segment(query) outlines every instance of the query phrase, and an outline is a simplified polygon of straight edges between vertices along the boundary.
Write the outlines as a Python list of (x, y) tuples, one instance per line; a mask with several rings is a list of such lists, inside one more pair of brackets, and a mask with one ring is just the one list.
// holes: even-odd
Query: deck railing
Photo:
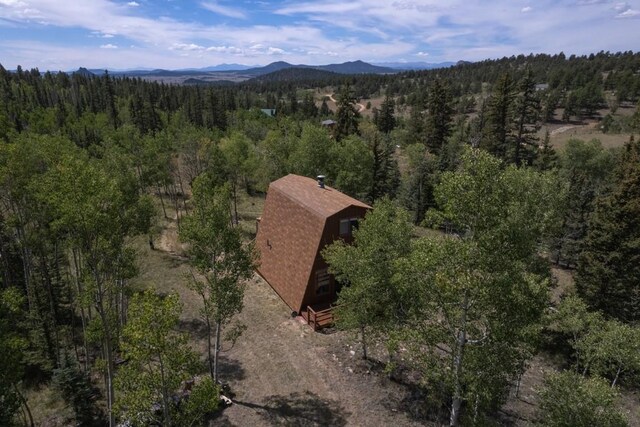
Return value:
[(307, 321), (309, 325), (313, 327), (314, 331), (333, 324), (334, 319), (333, 312), (333, 306), (322, 310), (314, 311), (311, 306), (307, 306)]

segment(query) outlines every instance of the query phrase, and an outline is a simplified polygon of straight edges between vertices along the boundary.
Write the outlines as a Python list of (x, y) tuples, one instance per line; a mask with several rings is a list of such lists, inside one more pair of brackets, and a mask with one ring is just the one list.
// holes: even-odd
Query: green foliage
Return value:
[(339, 190), (351, 196), (361, 200), (366, 199), (370, 192), (373, 180), (374, 166), (374, 157), (363, 138), (355, 135), (346, 138), (335, 145), (333, 156), (340, 165), (334, 184)]
[(514, 133), (515, 135), (514, 146), (510, 148), (511, 161), (517, 165), (526, 164), (530, 165), (533, 163), (537, 153), (539, 144), (539, 138), (537, 137), (538, 123), (540, 112), (540, 101), (535, 89), (535, 82), (531, 69), (527, 69), (517, 88), (518, 94), (515, 99), (514, 106)]
[(579, 339), (585, 336), (589, 331), (600, 328), (604, 320), (603, 319), (601, 313), (589, 311), (587, 306), (582, 299), (575, 295), (571, 295), (564, 298), (554, 311), (548, 316), (548, 328), (552, 331), (560, 333), (568, 337), (572, 346), (575, 346)]
[(332, 179), (330, 172), (335, 171), (332, 154), (335, 141), (330, 138), (326, 130), (310, 124), (304, 124), (302, 131), (302, 135), (300, 140), (294, 149), (289, 159), (291, 172), (304, 176), (310, 177), (314, 177), (320, 174), (327, 175), (330, 182)]
[(596, 202), (596, 209), (589, 219), (589, 229), (579, 261), (576, 277), (576, 285), (579, 292), (591, 307), (598, 309), (610, 317), (627, 322), (634, 322), (640, 319), (640, 226), (640, 142), (631, 141), (626, 146), (620, 163), (616, 171), (610, 192), (601, 195)]
[(481, 146), (500, 159), (507, 159), (509, 149), (512, 144), (510, 137), (511, 122), (514, 97), (514, 83), (511, 75), (507, 73), (502, 76), (496, 83), (491, 96), (488, 102), (486, 131), (481, 142)]
[(177, 416), (178, 420), (176, 425), (188, 427), (196, 425), (201, 425), (203, 422), (203, 417), (217, 411), (220, 405), (220, 387), (214, 384), (213, 380), (208, 376), (202, 378), (193, 388), (185, 401), (180, 405), (180, 412)]
[(338, 95), (337, 103), (335, 137), (338, 141), (347, 136), (353, 134), (359, 134), (359, 129), (358, 131), (360, 114), (356, 108), (356, 99), (350, 86), (346, 85), (340, 88)]
[(17, 388), (23, 374), (23, 353), (27, 347), (27, 343), (15, 326), (17, 320), (23, 315), (22, 310), (24, 299), (20, 292), (15, 288), (0, 289), (0, 353), (2, 357), (2, 363), (0, 363), (0, 425), (13, 426), (14, 417), (19, 411), (21, 403)]
[(452, 398), (451, 424), (455, 425), (467, 415), (461, 415), (462, 402), (472, 402), (482, 414), (493, 409), (504, 400), (506, 387), (512, 377), (517, 374), (533, 351), (547, 298), (548, 272), (537, 255), (538, 246), (554, 220), (554, 208), (558, 203), (553, 177), (529, 169), (503, 168), (499, 160), (483, 151), (466, 149), (459, 171), (444, 173), (434, 192), (439, 211), (429, 213), (428, 218), (432, 223), (446, 224), (457, 231), (458, 236), (418, 239), (408, 259), (401, 261), (397, 278), (403, 287), (408, 311), (406, 338), (430, 387), (435, 390), (445, 390), (442, 403)]
[[(184, 381), (191, 379), (198, 369), (198, 355), (189, 348), (187, 335), (174, 332), (178, 325), (182, 308), (177, 293), (161, 297), (149, 291), (132, 296), (128, 312), (128, 321), (122, 332), (122, 355), (126, 363), (117, 371), (116, 380), (117, 398), (115, 408), (122, 420), (127, 420), (134, 425), (148, 425), (154, 422), (159, 422), (163, 425), (178, 425), (177, 403), (173, 398)], [(161, 409), (157, 415), (153, 405), (158, 405)]]
[(578, 256), (582, 249), (584, 239), (587, 233), (587, 222), (594, 208), (593, 204), (596, 197), (607, 190), (607, 183), (615, 164), (615, 159), (611, 152), (604, 149), (598, 140), (586, 141), (570, 139), (560, 157), (559, 167), (559, 174), (567, 188), (563, 205), (563, 214), (561, 225), (551, 244), (553, 257), (556, 263), (563, 263), (570, 267), (576, 265)]
[(537, 169), (541, 171), (545, 171), (555, 169), (558, 163), (558, 158), (555, 150), (550, 142), (550, 134), (547, 129), (542, 143), (539, 148), (537, 155), (532, 165)]
[(616, 404), (618, 392), (603, 380), (596, 377), (586, 379), (571, 371), (566, 371), (561, 373), (549, 375), (545, 380), (545, 385), (540, 394), (540, 413), (542, 425), (552, 427), (589, 427), (593, 426), (614, 427), (628, 426), (628, 422), (625, 416), (618, 408)]
[(52, 384), (60, 393), (65, 401), (73, 407), (76, 423), (80, 425), (97, 425), (102, 421), (98, 413), (95, 401), (97, 394), (93, 387), (87, 374), (81, 371), (80, 367), (68, 357), (65, 360), (65, 365), (53, 370)]
[(495, 256), (505, 256), (509, 259), (524, 259), (534, 254), (544, 234), (550, 230), (557, 218), (562, 195), (557, 190), (556, 178), (552, 175), (540, 173), (530, 169), (519, 169), (513, 166), (503, 168), (500, 161), (483, 151), (475, 149), (465, 149), (459, 171), (453, 172), (445, 172), (434, 192), (436, 202), (439, 207), (441, 218), (449, 223), (464, 237), (472, 238), (482, 246), (490, 247)]
[(619, 322), (614, 319), (594, 325), (581, 337), (575, 343), (575, 347), (578, 357), (578, 361), (583, 368), (594, 374), (612, 379), (612, 385), (616, 384), (621, 375), (630, 372), (640, 372), (640, 329)]
[(430, 152), (436, 155), (440, 155), (446, 142), (451, 133), (451, 125), (454, 111), (452, 105), (451, 95), (447, 84), (438, 79), (433, 82), (428, 95), (425, 128), (425, 139), (424, 141)]
[(404, 206), (413, 212), (413, 222), (418, 225), (423, 221), (425, 213), (427, 209), (434, 206), (433, 193), (433, 188), (438, 178), (438, 159), (430, 154), (424, 144), (417, 143), (407, 146), (405, 152), (408, 159), (408, 173), (404, 175), (402, 184), (401, 195), (401, 199)]
[[(215, 188), (211, 184), (210, 177), (205, 173), (194, 181), (193, 190), (194, 210), (185, 220), (179, 237), (189, 244), (190, 263), (199, 271), (200, 277), (193, 275), (188, 285), (202, 298), (203, 304), (201, 314), (207, 325), (209, 352), (208, 356), (211, 377), (217, 381), (217, 356), (220, 350), (221, 329), (234, 315), (242, 310), (244, 291), (244, 281), (252, 276), (255, 265), (255, 255), (252, 243), (246, 246), (242, 241), (239, 228), (232, 227), (230, 217), (230, 191), (228, 186)], [(216, 326), (214, 355), (211, 351), (212, 323)]]
[(369, 211), (354, 234), (354, 241), (352, 246), (339, 239), (323, 250), (322, 254), (329, 265), (331, 273), (336, 275), (336, 280), (345, 284), (339, 295), (336, 311), (337, 326), (346, 329), (355, 330), (367, 328), (375, 333), (383, 333), (402, 320), (402, 308), (399, 290), (391, 280), (394, 273), (394, 262), (407, 255), (410, 248), (411, 227), (407, 213), (393, 204), (390, 200), (385, 198), (376, 203), (373, 210)]
[(396, 126), (395, 109), (395, 104), (394, 100), (387, 95), (381, 105), (379, 113), (374, 108), (374, 123), (377, 127), (380, 132), (384, 133), (388, 133), (392, 131)]

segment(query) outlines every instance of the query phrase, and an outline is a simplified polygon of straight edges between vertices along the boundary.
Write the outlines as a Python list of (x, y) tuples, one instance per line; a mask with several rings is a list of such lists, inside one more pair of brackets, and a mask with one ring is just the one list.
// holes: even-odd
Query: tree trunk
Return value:
[(161, 377), (162, 389), (163, 411), (163, 418), (164, 424), (162, 425), (171, 426), (171, 422), (169, 409), (168, 392), (165, 377), (164, 365), (161, 354), (159, 357), (159, 362)]
[[(85, 314), (84, 308), (80, 302), (80, 313), (82, 329), (82, 334), (84, 354), (84, 372), (86, 373), (89, 371), (88, 366), (88, 360), (89, 358), (86, 331), (86, 327)], [(79, 255), (74, 247), (72, 251), (75, 272), (74, 276), (75, 276), (76, 285), (78, 296), (76, 297), (81, 298), (82, 294), (82, 290), (80, 282), (80, 264)]]
[(158, 195), (161, 202), (161, 204), (163, 212), (165, 219), (169, 219), (168, 218), (165, 206), (162, 195), (161, 189), (159, 185), (157, 185), (157, 195)]
[(465, 291), (460, 327), (456, 342), (457, 350), (454, 357), (454, 392), (451, 406), (450, 421), (450, 427), (458, 426), (460, 414), (460, 410), (462, 401), (462, 386), (461, 382), (463, 363), (463, 356), (466, 343), (466, 319), (468, 307), (468, 291)]
[(368, 360), (367, 347), (366, 343), (365, 326), (361, 325), (360, 329), (361, 335), (361, 341), (363, 354), (363, 358), (364, 360)]
[(207, 338), (208, 346), (207, 344), (208, 356), (208, 362), (211, 379), (215, 382), (216, 378), (212, 354), (212, 344), (211, 340), (212, 332), (211, 323), (209, 318), (207, 314), (206, 318), (207, 332)]
[(220, 347), (221, 322), (219, 319), (216, 323), (216, 338), (215, 342), (214, 363), (214, 382), (218, 384), (218, 367)]
[(30, 427), (34, 427), (35, 426), (32, 414), (29, 407), (26, 399), (19, 390), (15, 383), (13, 385), (14, 390), (17, 394), (20, 400), (22, 405), (26, 411), (29, 419), (29, 423)]
[(616, 373), (615, 377), (611, 385), (611, 388), (614, 388), (616, 384), (618, 379), (621, 372), (621, 366), (619, 366)]
[(101, 282), (99, 274), (95, 268), (92, 268), (96, 282), (97, 289), (96, 302), (96, 310), (100, 318), (104, 332), (103, 344), (105, 355), (107, 371), (106, 374), (106, 383), (105, 385), (107, 393), (107, 405), (109, 420), (109, 427), (115, 427), (115, 415), (113, 411), (114, 397), (114, 387), (113, 383), (114, 373), (113, 352), (111, 332), (109, 323), (104, 308), (102, 281)]
[(113, 411), (114, 397), (114, 388), (113, 381), (114, 375), (113, 352), (110, 333), (108, 330), (109, 326), (107, 320), (102, 311), (99, 312), (99, 313), (103, 322), (103, 326), (105, 329), (104, 343), (105, 347), (107, 367), (106, 385), (107, 389), (107, 398), (109, 422), (109, 427), (115, 427), (115, 415)]
[(232, 225), (237, 225), (239, 221), (238, 220), (237, 199), (237, 186), (234, 179), (234, 181), (232, 187), (233, 194), (234, 210), (234, 216)]

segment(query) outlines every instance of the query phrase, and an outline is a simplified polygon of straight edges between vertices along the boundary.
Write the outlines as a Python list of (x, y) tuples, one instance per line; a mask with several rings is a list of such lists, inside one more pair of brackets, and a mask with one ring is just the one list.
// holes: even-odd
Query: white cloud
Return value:
[(282, 49), (274, 47), (269, 47), (267, 50), (267, 54), (272, 55), (281, 55), (285, 54), (285, 51)]
[(20, 0), (0, 0), (0, 6), (16, 7), (22, 7), (26, 6), (26, 3)]
[(131, 1), (127, 3), (127, 6), (133, 7), (137, 7), (141, 5), (135, 1)]
[(614, 5), (613, 9), (617, 11), (622, 12), (627, 10), (631, 8), (629, 4), (625, 2), (619, 2)]
[(522, 13), (526, 13), (532, 11), (532, 7), (528, 6), (524, 7), (521, 10)]
[(173, 43), (169, 48), (169, 50), (190, 51), (206, 50), (205, 49), (205, 48), (206, 47), (191, 43), (190, 44), (180, 43)]
[(118, 47), (117, 45), (111, 44), (105, 44), (100, 46), (101, 49), (117, 49)]
[(234, 46), (211, 46), (207, 48), (206, 47), (206, 51), (211, 52), (223, 53), (236, 54), (240, 54), (243, 52), (242, 49), (240, 49)]
[(112, 38), (116, 37), (112, 34), (108, 33), (103, 33), (100, 31), (91, 31), (91, 35), (89, 37), (108, 38)]
[(623, 12), (619, 13), (616, 17), (617, 18), (640, 18), (640, 11), (629, 8)]
[(217, 2), (210, 1), (201, 3), (202, 7), (214, 13), (232, 18), (241, 19), (246, 19), (246, 14), (242, 10), (222, 5)]
[(430, 55), (428, 54), (430, 53), (421, 51), (419, 52), (418, 52), (414, 55), (416, 56), (425, 57)]

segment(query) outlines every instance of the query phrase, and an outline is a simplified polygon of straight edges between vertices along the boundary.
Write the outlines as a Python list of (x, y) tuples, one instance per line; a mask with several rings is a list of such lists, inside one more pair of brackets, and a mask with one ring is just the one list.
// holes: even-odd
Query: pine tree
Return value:
[(425, 128), (425, 142), (431, 153), (439, 156), (451, 133), (451, 124), (453, 117), (454, 110), (452, 105), (450, 92), (446, 83), (436, 79), (430, 89), (427, 100), (427, 110)]
[(557, 155), (553, 147), (550, 142), (550, 134), (548, 129), (545, 134), (545, 137), (542, 143), (538, 149), (538, 152), (535, 160), (534, 161), (534, 165), (538, 170), (543, 171), (550, 170), (556, 167), (557, 163)]
[(515, 100), (515, 106), (514, 110), (515, 114), (514, 120), (516, 136), (515, 134), (512, 162), (519, 166), (523, 163), (531, 165), (535, 157), (538, 146), (539, 140), (537, 136), (540, 103), (535, 90), (535, 82), (531, 70), (528, 69), (519, 84), (519, 93)]
[(359, 134), (358, 127), (358, 123), (360, 115), (355, 106), (356, 102), (356, 99), (349, 85), (346, 85), (341, 88), (338, 98), (336, 116), (336, 122), (335, 136), (338, 141), (344, 137), (353, 134)]
[(374, 122), (380, 132), (387, 133), (391, 132), (395, 128), (396, 124), (396, 120), (394, 115), (395, 111), (395, 104), (392, 98), (387, 95), (381, 105), (380, 111), (374, 109)]
[(487, 122), (481, 143), (481, 146), (497, 157), (503, 160), (507, 160), (509, 148), (511, 144), (510, 139), (510, 133), (512, 112), (514, 96), (513, 86), (513, 82), (510, 74), (504, 74), (498, 81), (488, 102), (486, 117)]
[(621, 163), (616, 173), (614, 184), (609, 193), (600, 197), (596, 203), (596, 209), (589, 222), (589, 231), (585, 240), (584, 249), (580, 256), (576, 277), (576, 285), (579, 292), (592, 307), (603, 311), (606, 315), (627, 322), (634, 322), (640, 320), (640, 186), (640, 142), (632, 141), (626, 144)]
[(319, 115), (322, 117), (326, 117), (331, 115), (332, 114), (331, 111), (328, 106), (327, 101), (327, 97), (324, 97), (319, 111)]

